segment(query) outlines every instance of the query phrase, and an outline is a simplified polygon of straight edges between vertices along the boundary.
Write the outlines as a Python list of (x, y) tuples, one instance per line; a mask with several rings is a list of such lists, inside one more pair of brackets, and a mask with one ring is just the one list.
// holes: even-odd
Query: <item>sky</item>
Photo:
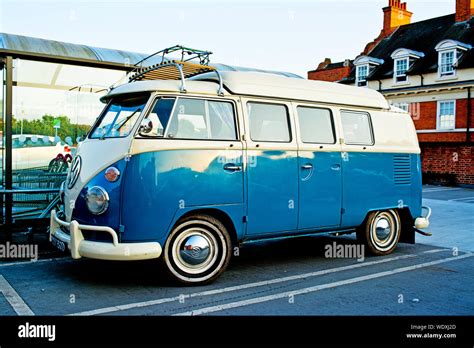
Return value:
[[(357, 56), (369, 41), (377, 37), (382, 28), (383, 18), (382, 8), (387, 5), (388, 0), (298, 0), (294, 1), (272, 0), (224, 0), (176, 1), (156, 0), (113, 0), (47, 0), (0, 0), (0, 32), (10, 33), (100, 47), (150, 53), (178, 44), (199, 49), (212, 51), (211, 62), (291, 72), (306, 77), (308, 70), (313, 70), (326, 57), (339, 61)], [(444, 15), (455, 12), (455, 0), (408, 0), (408, 10), (414, 13), (412, 22)]]

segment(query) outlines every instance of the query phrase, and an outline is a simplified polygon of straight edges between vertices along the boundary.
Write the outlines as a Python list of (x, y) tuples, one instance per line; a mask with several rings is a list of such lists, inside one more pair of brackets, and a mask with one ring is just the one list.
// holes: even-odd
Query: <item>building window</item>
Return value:
[(367, 86), (367, 78), (369, 71), (369, 65), (360, 65), (362, 66), (357, 66), (356, 75), (357, 86), (361, 87), (366, 86)]
[(452, 51), (440, 52), (439, 61), (439, 73), (440, 77), (453, 76), (455, 75), (455, 69), (454, 67), (456, 52), (455, 50), (450, 50)]
[(409, 103), (394, 103), (393, 106), (397, 107), (407, 112), (409, 112)]
[(451, 129), (455, 129), (455, 116), (456, 110), (455, 101), (439, 101), (438, 104), (438, 117), (437, 128), (442, 130)]
[(395, 70), (394, 78), (396, 83), (400, 82), (404, 82), (408, 81), (408, 78), (406, 73), (409, 67), (409, 58), (403, 58), (401, 59), (396, 59), (395, 62), (394, 72)]
[(455, 40), (448, 39), (440, 42), (435, 46), (436, 51), (438, 51), (438, 76), (441, 78), (445, 78), (454, 77), (456, 74), (456, 66), (458, 62), (462, 57), (465, 53), (473, 48), (471, 45), (460, 42)]

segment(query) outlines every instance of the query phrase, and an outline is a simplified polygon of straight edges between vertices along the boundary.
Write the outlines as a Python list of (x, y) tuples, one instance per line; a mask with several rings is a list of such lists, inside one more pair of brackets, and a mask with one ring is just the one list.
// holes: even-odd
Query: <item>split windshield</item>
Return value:
[(98, 139), (124, 137), (128, 136), (144, 108), (150, 96), (149, 95), (129, 96), (126, 98), (118, 98), (112, 100), (104, 111), (100, 120), (96, 125), (91, 133), (90, 138), (94, 138)]

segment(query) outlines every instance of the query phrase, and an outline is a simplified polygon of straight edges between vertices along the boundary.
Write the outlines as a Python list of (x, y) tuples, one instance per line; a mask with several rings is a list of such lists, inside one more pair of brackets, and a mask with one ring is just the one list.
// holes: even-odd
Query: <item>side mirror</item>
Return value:
[(144, 118), (141, 123), (139, 127), (138, 133), (141, 135), (143, 134), (147, 134), (151, 132), (153, 128), (153, 124), (151, 120), (148, 118)]

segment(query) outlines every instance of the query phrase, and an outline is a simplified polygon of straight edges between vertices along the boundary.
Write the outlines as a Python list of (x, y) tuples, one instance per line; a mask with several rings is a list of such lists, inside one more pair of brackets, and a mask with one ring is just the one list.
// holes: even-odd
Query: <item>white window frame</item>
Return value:
[[(457, 71), (456, 67), (460, 57), (465, 52), (474, 48), (470, 45), (454, 40), (448, 39), (442, 41), (437, 44), (435, 48), (438, 52), (438, 79), (457, 79)], [(452, 73), (446, 74), (442, 74), (442, 60), (443, 54), (452, 53), (453, 53), (453, 69)]]
[[(438, 77), (441, 78), (451, 78), (456, 76), (456, 70), (455, 65), (457, 62), (458, 49), (451, 49), (447, 50), (439, 51), (438, 56)], [(453, 55), (452, 71), (448, 73), (443, 73), (443, 63), (442, 59), (444, 54), (445, 55), (449, 53), (452, 53)]]
[(410, 103), (406, 102), (397, 102), (399, 103), (394, 103), (393, 106), (397, 107), (407, 112), (410, 112)]
[[(394, 60), (394, 74), (393, 76), (395, 85), (396, 84), (404, 84), (409, 83), (409, 78), (407, 74), (408, 69), (409, 71), (410, 65), (410, 59), (409, 57), (406, 57), (402, 58), (398, 58)], [(401, 61), (406, 61), (406, 66), (407, 68), (405, 72), (400, 74), (397, 70), (397, 63)], [(405, 77), (405, 80), (401, 81), (398, 81), (397, 78), (399, 77)]]
[[(439, 130), (455, 130), (456, 128), (456, 100), (441, 100), (437, 102), (437, 112), (436, 129)], [(445, 128), (446, 127), (441, 128), (441, 116), (445, 116), (446, 115), (441, 115), (441, 104), (444, 103), (453, 103), (453, 115), (454, 113), (453, 127)]]
[[(359, 87), (367, 87), (368, 85), (367, 77), (368, 77), (370, 70), (370, 64), (362, 64), (364, 65), (360, 65), (356, 66), (356, 86)], [(365, 68), (367, 72), (365, 78), (363, 79), (359, 78), (361, 77), (359, 73), (359, 72), (361, 68)], [(361, 82), (365, 83), (362, 85), (358, 84), (361, 83), (363, 83)]]

